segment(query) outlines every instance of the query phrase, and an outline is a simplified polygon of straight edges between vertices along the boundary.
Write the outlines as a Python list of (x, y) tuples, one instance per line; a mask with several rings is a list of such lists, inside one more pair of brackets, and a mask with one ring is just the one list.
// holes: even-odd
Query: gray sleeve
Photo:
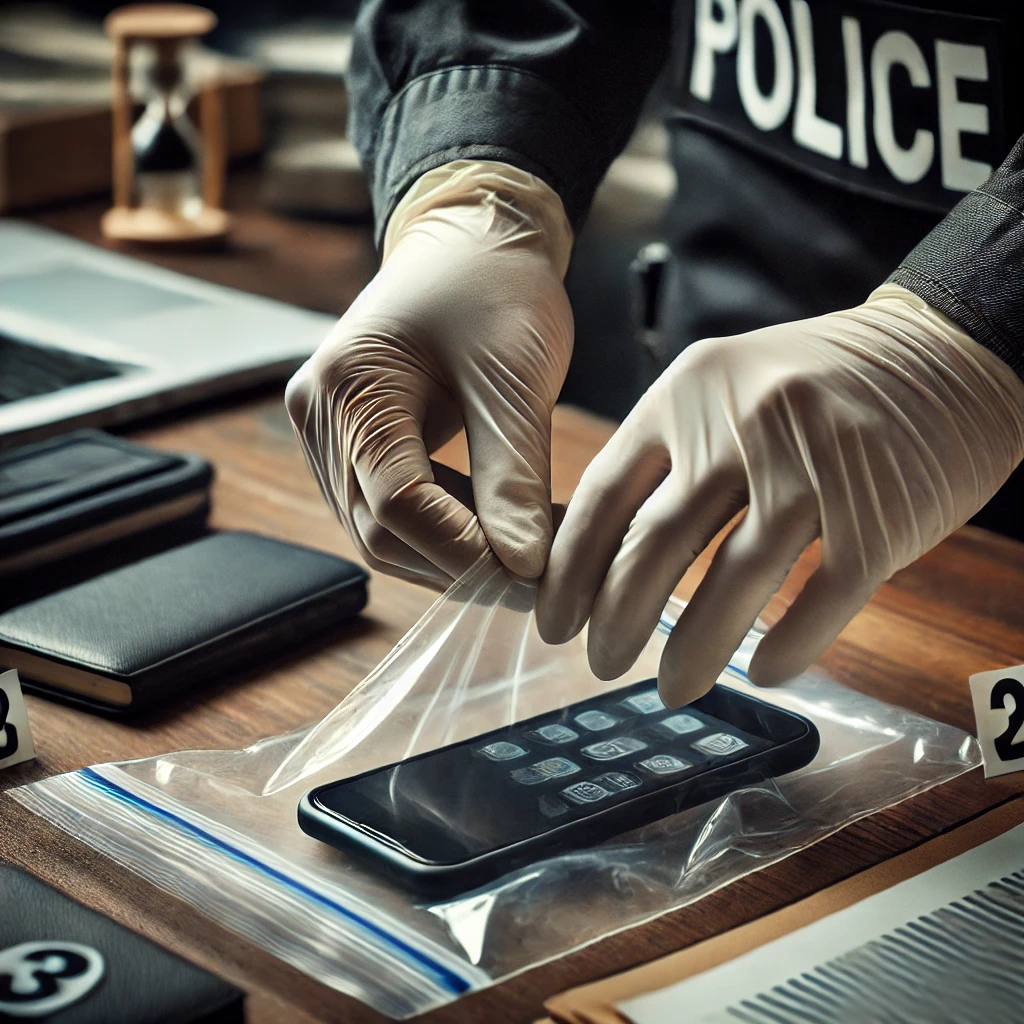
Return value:
[(425, 172), (455, 159), (487, 159), (511, 163), (542, 178), (560, 195), (572, 225), (578, 230), (605, 170), (628, 140), (645, 98), (666, 59), (671, 36), (672, 4), (667, 0), (644, 0), (636, 5), (614, 0), (520, 0), (510, 4), (488, 0), (369, 0), (359, 12), (349, 79), (352, 102), (350, 133), (368, 171), (379, 240), (392, 210), (409, 186)]
[(964, 329), (967, 334), (1002, 358), (1024, 380), (1024, 137), (984, 185), (965, 196), (901, 263), (889, 280), (916, 293)]

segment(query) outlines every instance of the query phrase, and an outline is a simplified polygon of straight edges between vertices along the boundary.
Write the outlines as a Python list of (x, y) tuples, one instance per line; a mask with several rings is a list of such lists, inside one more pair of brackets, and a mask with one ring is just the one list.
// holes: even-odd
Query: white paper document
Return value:
[(994, 839), (873, 896), (704, 973), (621, 1003), (617, 1009), (634, 1024), (807, 1024), (861, 1021), (963, 1022), (984, 1020), (986, 1024), (1017, 1024), (1024, 1019), (1024, 828), (1023, 824)]

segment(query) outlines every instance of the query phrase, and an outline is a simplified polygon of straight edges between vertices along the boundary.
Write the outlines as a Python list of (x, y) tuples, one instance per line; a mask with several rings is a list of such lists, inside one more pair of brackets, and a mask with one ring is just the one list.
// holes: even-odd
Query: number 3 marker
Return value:
[(26, 942), (0, 950), (0, 1017), (22, 1019), (48, 1017), (83, 999), (98, 985), (105, 971), (104, 959), (96, 949), (76, 942), (52, 940)]
[(1024, 675), (1024, 665), (1005, 669), (978, 673), (969, 677), (979, 740), (983, 756), (985, 776), (990, 778), (1024, 769)]
[(34, 758), (34, 750), (24, 701), (17, 672), (12, 670), (0, 674), (0, 770)]

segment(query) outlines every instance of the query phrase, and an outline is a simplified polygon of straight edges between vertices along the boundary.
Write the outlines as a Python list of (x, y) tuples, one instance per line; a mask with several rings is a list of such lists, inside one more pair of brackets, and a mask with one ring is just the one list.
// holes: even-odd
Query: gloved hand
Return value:
[[(558, 196), (539, 179), (508, 164), (458, 161), (423, 176), (403, 199), (388, 223), (381, 268), (317, 351), (288, 384), (285, 402), (309, 465), (324, 494), (371, 568), (441, 586), (467, 569), (489, 545), (510, 571), (536, 578), (544, 568), (552, 536), (549, 457), (551, 412), (567, 371), (573, 340), (573, 319), (562, 281), (572, 244), (572, 232)], [(458, 491), (457, 474), (442, 474), (427, 456), (466, 426), (474, 499)]]
[(592, 668), (601, 679), (615, 678), (633, 663), (657, 625), (664, 604), (696, 555), (746, 505), (746, 513), (727, 535), (666, 644), (659, 671), (659, 693), (670, 707), (690, 702), (710, 689), (758, 615), (805, 548), (820, 535), (821, 563), (779, 622), (761, 639), (748, 670), (752, 682), (769, 685), (797, 675), (818, 657), (884, 580), (928, 550), (982, 507), (1024, 456), (1024, 386), (1007, 365), (911, 292), (888, 284), (855, 309), (729, 338), (704, 340), (686, 349), (648, 391), (583, 475), (554, 543), (537, 601), (537, 627), (548, 642), (565, 642), (589, 620), (588, 651)]

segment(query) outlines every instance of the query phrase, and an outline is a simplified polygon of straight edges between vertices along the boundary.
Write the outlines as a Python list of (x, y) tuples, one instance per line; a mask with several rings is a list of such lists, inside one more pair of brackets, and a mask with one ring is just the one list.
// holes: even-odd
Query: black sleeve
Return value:
[(974, 339), (1003, 359), (1024, 379), (1024, 137), (984, 185), (965, 196), (901, 264), (888, 280), (912, 290), (964, 329)]
[(357, 22), (349, 79), (352, 101), (350, 131), (369, 177), (379, 237), (400, 197), (421, 174), (455, 159), (503, 160), (542, 178), (559, 194), (574, 229), (579, 227), (605, 170), (629, 138), (644, 100), (667, 57), (671, 36), (671, 0), (618, 0), (466, 0), (368, 0), (361, 9)]

